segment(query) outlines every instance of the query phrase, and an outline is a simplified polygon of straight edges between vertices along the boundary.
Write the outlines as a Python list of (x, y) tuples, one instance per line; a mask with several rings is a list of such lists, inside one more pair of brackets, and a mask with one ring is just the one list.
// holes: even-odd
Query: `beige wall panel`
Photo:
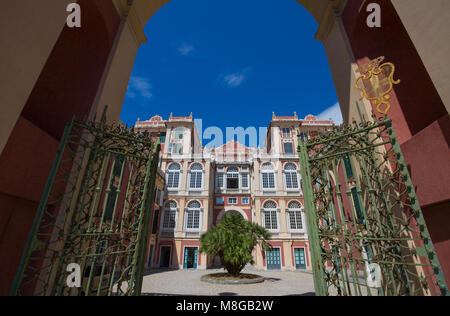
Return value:
[(111, 64), (104, 77), (103, 86), (97, 98), (97, 118), (101, 117), (105, 105), (108, 105), (107, 118), (108, 122), (119, 121), (120, 116), (129, 81), (134, 64), (135, 59), (139, 46), (129, 24), (127, 23), (118, 41), (117, 47), (110, 60)]
[(333, 78), (337, 95), (343, 116), (344, 122), (349, 122), (354, 117), (357, 121), (359, 117), (356, 107), (356, 103), (360, 98), (360, 92), (354, 87), (354, 83), (357, 77), (353, 54), (348, 43), (348, 39), (344, 29), (340, 20), (336, 19), (328, 36), (324, 41), (324, 45), (327, 55), (329, 64)]
[(421, 58), (442, 100), (448, 112), (450, 113), (450, 65), (450, 0), (434, 0), (430, 1), (416, 0), (391, 0)]
[(66, 8), (68, 3), (74, 2), (69, 0), (16, 0), (14, 1), (1, 1), (0, 18), (0, 73), (2, 84), (0, 88), (0, 153), (1, 153), (32, 90), (46, 62), (48, 57), (64, 26), (67, 16)]

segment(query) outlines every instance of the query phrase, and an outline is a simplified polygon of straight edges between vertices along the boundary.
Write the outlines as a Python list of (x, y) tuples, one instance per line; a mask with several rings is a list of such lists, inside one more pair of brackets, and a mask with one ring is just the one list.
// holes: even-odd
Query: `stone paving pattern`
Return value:
[(253, 284), (233, 285), (215, 284), (199, 281), (202, 275), (213, 273), (224, 272), (224, 269), (192, 270), (171, 270), (153, 269), (147, 271), (143, 281), (142, 295), (158, 296), (161, 295), (196, 295), (243, 296), (280, 296), (291, 295), (314, 296), (314, 285), (312, 272), (307, 270), (287, 271), (258, 271), (254, 269), (245, 268), (242, 272), (258, 274), (262, 276), (266, 279), (263, 283)]

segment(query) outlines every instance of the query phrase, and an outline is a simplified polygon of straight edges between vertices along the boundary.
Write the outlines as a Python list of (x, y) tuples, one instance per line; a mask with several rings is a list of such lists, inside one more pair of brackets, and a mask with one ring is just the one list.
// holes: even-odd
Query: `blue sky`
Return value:
[(166, 120), (171, 112), (176, 116), (183, 116), (193, 112), (194, 117), (203, 119), (203, 127), (216, 126), (225, 131), (226, 127), (268, 126), (273, 112), (279, 115), (292, 115), (295, 110), (301, 118), (311, 113), (326, 118), (333, 117), (339, 123), (339, 113), (336, 94), (324, 48), (320, 41), (313, 40), (318, 25), (310, 14), (294, 0), (172, 0), (153, 16), (145, 29), (149, 42), (142, 45), (138, 52), (121, 115), (122, 121), (129, 125), (135, 123), (137, 119), (146, 120), (157, 113)]

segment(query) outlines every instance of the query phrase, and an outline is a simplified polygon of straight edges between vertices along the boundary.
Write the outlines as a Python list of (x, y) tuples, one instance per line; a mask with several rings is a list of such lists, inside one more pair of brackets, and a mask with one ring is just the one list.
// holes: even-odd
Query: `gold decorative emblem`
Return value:
[(359, 67), (359, 72), (362, 74), (355, 80), (355, 86), (362, 94), (361, 100), (365, 98), (373, 103), (376, 107), (379, 113), (386, 115), (391, 106), (389, 102), (390, 96), (389, 94), (392, 90), (394, 84), (400, 83), (400, 80), (395, 81), (393, 77), (395, 71), (395, 67), (392, 63), (388, 62), (381, 64), (385, 57), (381, 56)]

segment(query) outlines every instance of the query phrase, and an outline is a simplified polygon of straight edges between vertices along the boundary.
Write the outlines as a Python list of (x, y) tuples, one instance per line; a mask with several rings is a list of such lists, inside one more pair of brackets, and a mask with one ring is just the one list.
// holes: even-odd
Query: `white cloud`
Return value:
[(180, 46), (177, 49), (180, 54), (180, 55), (184, 56), (188, 56), (189, 55), (194, 51), (194, 47), (192, 45), (184, 44)]
[(339, 125), (343, 123), (343, 119), (339, 104), (340, 103), (337, 103), (332, 106), (324, 110), (324, 111), (317, 115), (318, 119), (327, 120), (332, 119), (336, 125)]
[(136, 96), (140, 96), (147, 99), (151, 99), (153, 97), (153, 93), (151, 92), (152, 88), (152, 86), (147, 78), (134, 76), (136, 77), (131, 77), (129, 84), (127, 92), (127, 96), (131, 98), (135, 98)]
[(246, 67), (245, 69), (232, 73), (225, 74), (221, 74), (218, 79), (221, 83), (231, 88), (234, 88), (240, 86), (247, 78), (248, 69)]

